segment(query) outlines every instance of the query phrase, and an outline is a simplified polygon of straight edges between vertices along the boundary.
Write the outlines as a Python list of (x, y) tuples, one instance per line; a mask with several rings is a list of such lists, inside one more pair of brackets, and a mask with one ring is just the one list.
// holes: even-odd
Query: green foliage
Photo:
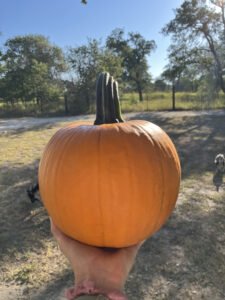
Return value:
[[(139, 97), (137, 93), (125, 93), (121, 99), (122, 112), (146, 111), (171, 110), (172, 108), (172, 98), (170, 92), (153, 92), (149, 93), (143, 93), (143, 101), (141, 102), (138, 101), (138, 97)], [(181, 110), (192, 110), (215, 109), (221, 109), (225, 107), (225, 97), (223, 94), (219, 94), (213, 101), (208, 101), (209, 97), (204, 97), (204, 95), (194, 92), (195, 93), (187, 92), (176, 92), (176, 109)]]
[(74, 48), (70, 48), (68, 55), (68, 62), (72, 69), (75, 74), (74, 83), (75, 81), (75, 88), (73, 87), (70, 88), (70, 102), (72, 102), (72, 110), (77, 113), (79, 108), (80, 113), (91, 111), (94, 105), (95, 97), (96, 82), (98, 75), (102, 72), (106, 71), (114, 75), (115, 78), (120, 78), (122, 73), (121, 58), (117, 56), (107, 49), (101, 46), (100, 42), (96, 40), (89, 40), (87, 44), (79, 47)]
[[(224, 67), (225, 69), (225, 48), (224, 44), (225, 38), (225, 1), (203, 0), (185, 0), (177, 10), (176, 8), (175, 17), (163, 29), (163, 33), (172, 35), (172, 44), (169, 50), (169, 64), (170, 74), (173, 78), (178, 77), (183, 73), (191, 74), (197, 77), (211, 73), (217, 80), (217, 84), (225, 94)], [(213, 75), (212, 70), (212, 66), (215, 66)]]
[(166, 82), (165, 81), (165, 80), (158, 78), (160, 79), (156, 79), (154, 83), (154, 90), (157, 91), (164, 91), (168, 89), (168, 86)]
[(55, 46), (51, 45), (48, 39), (40, 35), (29, 35), (25, 36), (18, 36), (8, 40), (5, 44), (6, 50), (1, 59), (4, 63), (4, 69), (2, 72), (0, 83), (0, 96), (8, 103), (14, 104), (19, 101), (26, 103), (33, 101), (37, 103), (40, 109), (43, 110), (45, 102), (52, 101), (53, 98), (58, 98), (62, 92), (58, 83), (60, 74), (65, 70), (65, 62), (61, 49)]
[(1, 79), (5, 70), (5, 68), (3, 62), (2, 56), (3, 56), (1, 49), (0, 52), (0, 79)]
[(145, 88), (150, 84), (151, 78), (148, 72), (147, 56), (156, 48), (155, 42), (152, 40), (145, 40), (141, 34), (132, 32), (128, 33), (128, 37), (123, 36), (125, 34), (123, 29), (118, 28), (113, 30), (111, 34), (107, 39), (106, 46), (111, 50), (118, 56), (122, 58), (123, 74), (123, 79), (127, 84), (129, 86), (135, 86), (135, 90), (139, 92), (139, 100), (142, 101), (144, 96), (142, 94)]
[[(6, 107), (13, 106), (12, 110), (17, 109), (24, 111), (26, 107), (28, 112), (30, 107), (38, 112), (50, 112), (53, 106), (59, 103), (64, 103), (64, 111), (67, 113), (80, 113), (93, 112), (95, 105), (95, 87), (97, 78), (100, 73), (106, 71), (113, 75), (119, 81), (120, 91), (127, 89), (139, 91), (139, 99), (142, 100), (142, 94), (144, 90), (149, 90), (151, 86), (151, 78), (148, 72), (147, 57), (155, 47), (154, 41), (147, 41), (138, 33), (129, 33), (127, 38), (123, 37), (124, 33), (122, 30), (120, 40), (116, 40), (113, 33), (107, 40), (108, 45), (102, 45), (100, 41), (93, 39), (88, 40), (87, 44), (74, 48), (70, 48), (67, 54), (66, 63), (61, 49), (51, 44), (48, 39), (40, 35), (35, 35), (17, 36), (5, 42), (5, 52), (0, 54), (0, 100), (6, 103)], [(66, 75), (67, 80), (62, 80), (62, 73), (68, 70), (71, 72)], [(68, 74), (72, 75), (72, 78), (68, 81)], [(111, 46), (108, 44), (111, 38)], [(85, 4), (87, 1), (81, 1)]]
[[(155, 92), (143, 93), (143, 101), (139, 102), (139, 94), (134, 92), (130, 93), (123, 93), (121, 97), (122, 112), (154, 111), (163, 110), (171, 110), (172, 106), (171, 91), (163, 92)], [(58, 116), (64, 114), (64, 100), (62, 96), (61, 98), (50, 102), (45, 102), (43, 112), (40, 112), (36, 103), (25, 104), (21, 102), (15, 103), (13, 107), (0, 102), (0, 117), (37, 116)], [(204, 90), (198, 90), (198, 92), (176, 92), (176, 108), (179, 110), (191, 110), (214, 109), (223, 109), (225, 106), (225, 96), (221, 91), (212, 101), (207, 94), (206, 96)], [(74, 93), (68, 94), (69, 109), (69, 113), (78, 114), (95, 113), (95, 104), (93, 103), (88, 111), (84, 101), (77, 96), (75, 88)], [(77, 91), (78, 95), (79, 91)]]
[(213, 73), (211, 72), (207, 72), (209, 73), (204, 76), (203, 76), (199, 82), (198, 90), (197, 91), (200, 102), (202, 100), (208, 103), (212, 103), (214, 100), (218, 98), (219, 90), (219, 88), (217, 84), (217, 81)]

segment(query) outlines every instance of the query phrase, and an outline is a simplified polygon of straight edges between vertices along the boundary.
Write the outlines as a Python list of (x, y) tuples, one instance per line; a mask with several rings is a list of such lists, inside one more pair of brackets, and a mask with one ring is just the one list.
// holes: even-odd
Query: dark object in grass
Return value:
[(27, 189), (27, 194), (31, 201), (33, 203), (37, 201), (40, 201), (39, 197), (36, 196), (36, 195), (39, 190), (39, 185), (37, 182), (36, 184), (31, 186), (31, 187)]
[(213, 181), (214, 186), (215, 184), (216, 190), (218, 193), (220, 188), (223, 184), (223, 172), (216, 170), (215, 174), (214, 172)]
[(222, 173), (225, 171), (225, 156), (222, 154), (220, 153), (216, 155), (214, 162), (216, 166), (217, 171), (216, 169), (217, 173), (218, 171)]
[(219, 192), (220, 187), (223, 185), (223, 175), (225, 171), (225, 158), (223, 154), (219, 153), (220, 154), (217, 154), (215, 158), (214, 163), (216, 167), (216, 169), (214, 173), (213, 179), (213, 183), (215, 186), (217, 191)]

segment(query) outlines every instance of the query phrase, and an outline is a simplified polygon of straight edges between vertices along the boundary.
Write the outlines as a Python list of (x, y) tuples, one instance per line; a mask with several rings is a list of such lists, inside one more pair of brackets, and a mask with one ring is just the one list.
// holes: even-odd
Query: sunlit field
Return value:
[[(144, 102), (139, 102), (138, 94), (132, 93), (123, 94), (121, 98), (121, 102), (123, 111), (129, 112), (138, 111), (143, 111), (172, 110), (172, 94), (169, 92), (154, 92), (150, 93), (144, 94)], [(216, 109), (221, 109), (225, 108), (225, 99), (224, 95), (220, 94), (217, 99), (208, 99), (205, 97), (201, 97), (196, 93), (176, 92), (176, 109), (183, 110), (193, 110)]]
[[(165, 110), (172, 110), (172, 96), (171, 92), (150, 92), (142, 94), (144, 99), (141, 103), (137, 93), (127, 93), (121, 94), (120, 98), (121, 102), (122, 112), (135, 112)], [(0, 117), (6, 117), (29, 116), (61, 116), (65, 115), (64, 99), (63, 97), (58, 101), (54, 101), (46, 103), (42, 112), (40, 109), (35, 103), (31, 103), (25, 104), (20, 102), (13, 105), (9, 104), (7, 105), (0, 102)], [(197, 93), (177, 92), (176, 95), (176, 104), (175, 106), (177, 110), (197, 110), (220, 109), (225, 109), (225, 97), (221, 92), (216, 99), (212, 99), (205, 96), (200, 97)], [(69, 103), (69, 108), (68, 114), (72, 115), (88, 113), (95, 113), (95, 99), (93, 99), (92, 103), (89, 109), (85, 111), (81, 110), (79, 114), (79, 107), (77, 112), (70, 110), (74, 103)]]

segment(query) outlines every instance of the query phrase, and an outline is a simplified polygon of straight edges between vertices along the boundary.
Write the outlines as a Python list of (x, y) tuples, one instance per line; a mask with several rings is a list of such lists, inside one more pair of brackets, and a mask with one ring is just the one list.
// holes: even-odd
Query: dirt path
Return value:
[[(63, 117), (41, 118), (34, 118), (30, 117), (10, 119), (0, 119), (0, 132), (6, 133), (12, 131), (20, 129), (29, 129), (33, 127), (44, 125), (60, 123), (65, 122), (70, 122), (78, 120), (94, 120), (94, 115), (79, 115), (81, 116), (69, 117)], [(202, 115), (214, 115), (216, 116), (225, 115), (225, 110), (212, 110), (208, 111), (170, 111), (164, 112), (166, 111), (160, 112), (144, 112), (139, 114), (143, 116), (146, 115), (150, 115), (154, 117), (165, 117), (169, 118), (180, 117), (188, 117)], [(137, 113), (128, 113), (124, 115), (125, 119), (130, 119), (137, 115)]]
[(24, 129), (29, 129), (35, 127), (42, 126), (50, 124), (54, 124), (64, 122), (71, 122), (75, 120), (84, 119), (90, 119), (94, 117), (92, 116), (81, 116), (77, 117), (63, 117), (43, 118), (33, 118), (29, 117), (10, 119), (4, 119), (0, 120), (0, 132), (6, 133), (17, 130)]

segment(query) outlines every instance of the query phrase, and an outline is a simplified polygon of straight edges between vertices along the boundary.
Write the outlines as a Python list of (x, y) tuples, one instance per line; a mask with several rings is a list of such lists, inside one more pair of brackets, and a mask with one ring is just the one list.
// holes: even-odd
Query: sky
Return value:
[(167, 49), (170, 43), (170, 38), (163, 36), (160, 32), (163, 26), (174, 17), (174, 9), (180, 6), (183, 0), (89, 0), (87, 5), (80, 4), (80, 0), (0, 0), (0, 32), (2, 33), (0, 37), (0, 48), (4, 44), (6, 40), (17, 35), (36, 34), (41, 34), (49, 38), (50, 42), (66, 50), (69, 47), (76, 47), (86, 44), (88, 38), (102, 39), (103, 44), (108, 35), (116, 28), (123, 28), (126, 33), (131, 32), (139, 32), (146, 40), (155, 40), (157, 48), (148, 59), (150, 70), (153, 78), (157, 78), (162, 72), (167, 62)]

